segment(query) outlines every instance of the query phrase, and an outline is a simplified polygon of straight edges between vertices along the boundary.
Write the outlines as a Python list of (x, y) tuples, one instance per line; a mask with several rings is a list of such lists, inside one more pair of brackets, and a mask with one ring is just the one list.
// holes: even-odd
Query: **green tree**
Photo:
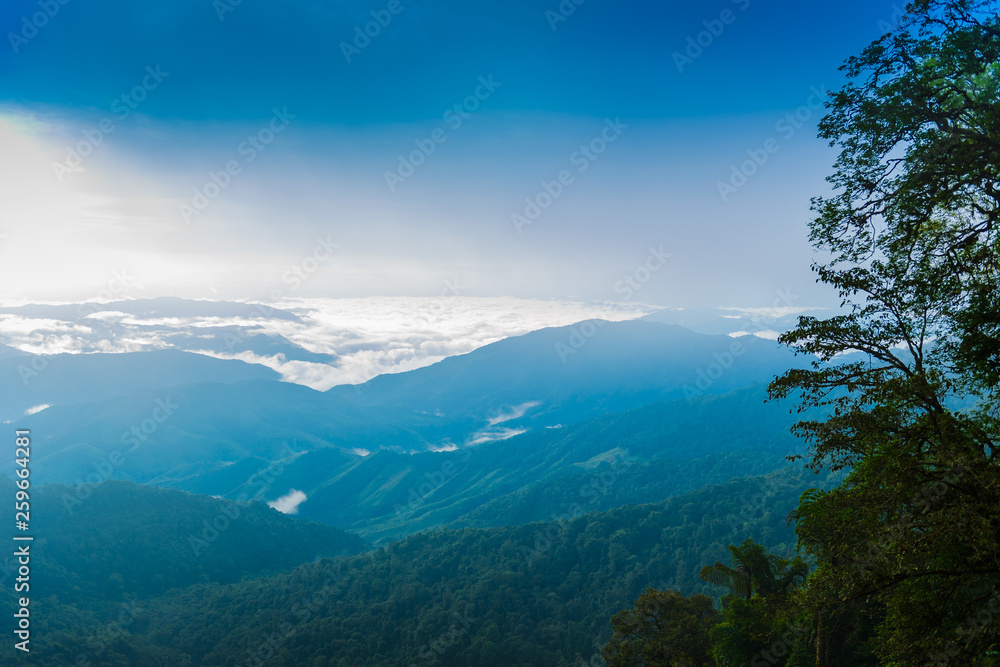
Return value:
[(658, 591), (648, 588), (640, 597), (632, 610), (624, 610), (612, 617), (613, 636), (601, 653), (609, 667), (713, 667), (714, 663), (710, 656), (708, 631), (715, 622), (717, 614), (709, 597), (699, 594), (686, 598), (675, 591)]
[(702, 569), (700, 575), (702, 579), (710, 583), (729, 588), (731, 593), (749, 600), (756, 594), (766, 597), (786, 594), (792, 586), (802, 582), (807, 572), (807, 565), (799, 557), (789, 560), (768, 552), (764, 546), (756, 543), (751, 539), (747, 539), (739, 546), (730, 545), (728, 549), (732, 553), (733, 568), (717, 562), (712, 566), (707, 566)]
[(709, 632), (713, 655), (717, 665), (729, 667), (803, 664), (789, 661), (795, 655), (801, 656), (803, 640), (808, 630), (793, 601), (793, 594), (805, 579), (808, 567), (799, 556), (788, 559), (767, 552), (765, 547), (748, 539), (739, 546), (730, 545), (733, 567), (718, 562), (702, 569), (701, 576), (705, 581), (728, 588), (731, 592), (723, 600), (724, 607), (719, 623)]
[(844, 65), (849, 82), (831, 98), (819, 134), (841, 150), (830, 180), (834, 193), (813, 201), (812, 241), (829, 258), (813, 266), (820, 279), (839, 290), (845, 313), (825, 320), (805, 318), (780, 341), (819, 358), (811, 370), (793, 370), (771, 384), (772, 397), (800, 396), (800, 409), (826, 408), (829, 418), (800, 422), (795, 429), (810, 442), (811, 467), (849, 468), (850, 473), (837, 489), (804, 495), (797, 515), (800, 543), (819, 565), (805, 596), (815, 613), (815, 664), (833, 665), (835, 647), (843, 644), (847, 619), (863, 613), (876, 624), (876, 653), (885, 664), (988, 664), (1000, 644), (1000, 615), (989, 610), (1000, 586), (1000, 452), (997, 448), (1000, 365), (1000, 235), (1000, 19), (993, 4), (980, 0), (918, 0), (909, 4), (903, 22)]

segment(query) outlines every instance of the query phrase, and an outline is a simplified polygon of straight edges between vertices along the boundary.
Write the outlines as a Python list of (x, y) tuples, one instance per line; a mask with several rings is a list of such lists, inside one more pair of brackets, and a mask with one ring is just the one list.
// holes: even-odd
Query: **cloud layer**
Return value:
[[(282, 379), (324, 391), (335, 385), (361, 383), (383, 373), (395, 373), (427, 366), (449, 356), (467, 353), (487, 344), (549, 326), (561, 326), (596, 317), (619, 321), (643, 316), (655, 309), (632, 304), (589, 304), (567, 301), (502, 298), (447, 297), (401, 298), (289, 299), (269, 304), (215, 304), (221, 315), (205, 315), (214, 305), (201, 301), (172, 300), (157, 307), (142, 304), (160, 304), (160, 300), (115, 302), (68, 307), (26, 306), (0, 309), (0, 343), (35, 354), (118, 352), (173, 348), (270, 367), (282, 375)], [(240, 305), (244, 312), (233, 314)]]

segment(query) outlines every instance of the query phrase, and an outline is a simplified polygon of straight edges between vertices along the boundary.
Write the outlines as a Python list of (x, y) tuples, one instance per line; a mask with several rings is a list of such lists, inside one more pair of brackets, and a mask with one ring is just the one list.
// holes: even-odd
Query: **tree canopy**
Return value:
[[(820, 279), (840, 291), (844, 313), (828, 319), (805, 318), (780, 341), (819, 358), (811, 370), (791, 371), (771, 384), (772, 397), (799, 396), (801, 408), (828, 407), (830, 418), (801, 421), (795, 428), (811, 443), (810, 465), (851, 469), (838, 489), (806, 493), (796, 515), (800, 543), (819, 565), (809, 581), (808, 598), (820, 619), (816, 637), (817, 665), (831, 664), (827, 648), (836, 644), (838, 621), (860, 610), (877, 617), (877, 653), (885, 664), (923, 664), (939, 653), (966, 665), (996, 650), (1000, 636), (1000, 614), (971, 630), (967, 620), (988, 607), (1000, 587), (1000, 453), (997, 448), (1000, 334), (997, 222), (1000, 208), (1000, 23), (994, 6), (978, 0), (916, 0), (903, 23), (844, 64), (849, 82), (830, 99), (819, 133), (840, 149), (828, 196), (814, 198), (811, 238), (825, 259), (813, 265)], [(829, 363), (851, 353), (844, 363)]]
[[(731, 590), (708, 636), (717, 665), (1000, 665), (1000, 396), (1000, 235), (1000, 17), (995, 4), (981, 0), (913, 0), (900, 23), (842, 66), (848, 82), (829, 99), (818, 133), (839, 151), (827, 195), (814, 198), (810, 234), (819, 255), (813, 270), (842, 297), (841, 312), (824, 320), (806, 316), (779, 340), (816, 360), (811, 369), (791, 370), (770, 384), (771, 398), (796, 398), (801, 421), (794, 428), (809, 443), (808, 467), (846, 472), (839, 486), (806, 491), (793, 515), (800, 549), (815, 568), (801, 586), (805, 562), (784, 560), (751, 542), (729, 547), (734, 564), (704, 567), (701, 577)], [(615, 639), (625, 627), (619, 615)]]

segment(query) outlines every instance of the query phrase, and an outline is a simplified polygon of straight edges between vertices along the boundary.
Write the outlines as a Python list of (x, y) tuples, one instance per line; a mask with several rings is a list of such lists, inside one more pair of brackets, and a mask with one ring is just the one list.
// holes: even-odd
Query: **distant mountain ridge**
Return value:
[(76, 405), (110, 399), (143, 390), (151, 390), (207, 382), (233, 383), (251, 380), (278, 380), (280, 376), (271, 369), (237, 360), (218, 359), (204, 355), (172, 349), (116, 353), (34, 355), (6, 346), (0, 346), (0, 420), (12, 421), (22, 417), (27, 409), (42, 405)]
[[(634, 502), (652, 502), (740, 475), (773, 471), (797, 444), (788, 431), (794, 419), (782, 405), (765, 402), (764, 384), (795, 362), (790, 352), (763, 338), (697, 334), (678, 326), (638, 321), (612, 323), (587, 321), (567, 327), (548, 328), (505, 340), (405, 373), (379, 376), (361, 385), (336, 387), (325, 392), (274, 380), (198, 383), (142, 389), (94, 403), (55, 406), (15, 421), (14, 427), (32, 430), (34, 482), (73, 484), (123, 480), (227, 498), (272, 501), (291, 493), (304, 494), (297, 506), (298, 516), (350, 530), (378, 543), (442, 525), (497, 525), (547, 519), (573, 504), (590, 511)], [(614, 473), (629, 483), (582, 498), (583, 490), (609, 466), (626, 459), (630, 465)], [(142, 359), (199, 356), (176, 354), (118, 355), (126, 367)]]
[(0, 306), (0, 313), (71, 321), (97, 313), (106, 312), (123, 313), (136, 316), (170, 318), (193, 317), (248, 317), (258, 314), (265, 314), (269, 317), (299, 322), (299, 317), (291, 312), (262, 304), (228, 301), (213, 301), (164, 296), (162, 297), (129, 299), (105, 302), (87, 302), (68, 304), (28, 304), (16, 306)]
[[(130, 394), (87, 405), (53, 407), (15, 421), (15, 425), (37, 431), (39, 478), (55, 482), (76, 482), (99, 460), (129, 445), (127, 461), (116, 469), (114, 477), (138, 481), (179, 480), (252, 457), (274, 462), (285, 444), (294, 442), (296, 451), (336, 447), (351, 455), (385, 449), (403, 452), (454, 448), (501, 439), (523, 431), (562, 426), (655, 402), (722, 394), (775, 376), (794, 362), (791, 354), (770, 341), (695, 334), (680, 327), (644, 322), (618, 322), (595, 326), (595, 333), (578, 347), (573, 357), (561, 359), (556, 347), (573, 337), (576, 327), (549, 328), (508, 339), (412, 372), (381, 376), (361, 385), (336, 387), (324, 393), (288, 383), (262, 380), (224, 384), (206, 383), (137, 390)], [(169, 401), (178, 406), (162, 423), (149, 421), (158, 401)], [(134, 447), (136, 428), (152, 430), (140, 433), (142, 447)]]
[(548, 425), (578, 421), (612, 411), (627, 410), (646, 403), (722, 393), (769, 379), (797, 363), (792, 353), (773, 342), (755, 337), (698, 334), (679, 326), (637, 320), (620, 322), (589, 320), (566, 327), (547, 328), (494, 343), (467, 354), (451, 357), (431, 366), (400, 374), (380, 376), (358, 387), (335, 386), (326, 393), (345, 398), (365, 407), (390, 407), (402, 405), (429, 412), (489, 414), (490, 409), (513, 408), (533, 401), (540, 405), (508, 423)]
[[(37, 590), (85, 605), (88, 599), (126, 592), (133, 596), (159, 595), (172, 588), (210, 581), (236, 582), (247, 577), (271, 574), (325, 557), (357, 554), (370, 548), (364, 540), (334, 527), (288, 517), (260, 503), (238, 502), (118, 481), (82, 486), (46, 485), (32, 491), (32, 528), (37, 538), (37, 558), (33, 559), (32, 578)], [(18, 567), (5, 555), (0, 557), (0, 579), (9, 583)], [(0, 478), (0, 492), (14, 498), (14, 482)], [(14, 507), (0, 509), (0, 518), (13, 523)], [(157, 567), (151, 567), (146, 558), (156, 555)]]

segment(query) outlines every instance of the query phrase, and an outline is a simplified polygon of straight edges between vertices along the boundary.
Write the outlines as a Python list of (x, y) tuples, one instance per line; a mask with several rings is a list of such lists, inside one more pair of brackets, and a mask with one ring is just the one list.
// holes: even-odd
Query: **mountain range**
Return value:
[[(795, 363), (794, 356), (767, 339), (697, 334), (679, 326), (640, 321), (617, 322), (587, 321), (568, 327), (544, 329), (501, 341), (408, 373), (382, 375), (360, 385), (337, 386), (325, 392), (271, 378), (238, 380), (237, 374), (266, 372), (259, 366), (172, 350), (114, 355), (121, 373), (110, 373), (103, 386), (122, 388), (113, 398), (88, 389), (84, 378), (60, 372), (59, 391), (39, 392), (37, 400), (51, 401), (52, 406), (14, 421), (13, 426), (34, 432), (34, 475), (39, 482), (70, 484), (120, 479), (237, 499), (275, 500), (296, 490), (306, 496), (297, 508), (302, 515), (376, 537), (390, 537), (449, 522), (480, 505), (566, 473), (575, 473), (595, 457), (642, 463), (661, 458), (684, 459), (748, 449), (783, 456), (793, 445), (788, 432), (792, 421), (785, 407), (765, 403), (762, 383)], [(56, 370), (67, 356), (101, 367), (104, 355), (59, 355), (49, 363)], [(215, 366), (224, 374), (210, 382), (200, 381)]]
[[(248, 304), (209, 305), (157, 300), (114, 305), (114, 326), (155, 327), (173, 321), (168, 331), (144, 330), (184, 346), (135, 351), (40, 355), (10, 347), (0, 348), (0, 372), (29, 380), (0, 394), (9, 429), (30, 430), (33, 528), (37, 532), (33, 605), (40, 639), (35, 663), (181, 665), (294, 664), (487, 664), (574, 665), (590, 661), (608, 635), (607, 619), (650, 586), (719, 596), (722, 592), (697, 578), (700, 566), (726, 557), (726, 546), (753, 537), (786, 554), (794, 539), (786, 517), (803, 490), (832, 480), (826, 471), (817, 477), (786, 460), (804, 450), (790, 429), (803, 415), (767, 398), (767, 384), (775, 375), (808, 362), (763, 336), (698, 333), (668, 322), (587, 320), (507, 338), (429, 365), (323, 391), (287, 381), (254, 358), (224, 358), (214, 346), (239, 344), (321, 364), (341, 363), (280, 336), (239, 325), (215, 326), (215, 312), (243, 318)], [(29, 312), (35, 317), (69, 317), (55, 306)], [(201, 319), (200, 328), (176, 324), (177, 317)], [(7, 557), (0, 578), (12, 578), (15, 564)], [(297, 313), (276, 311), (270, 315), (294, 323)], [(12, 481), (0, 479), (0, 493), (15, 493)], [(0, 601), (14, 610), (13, 593), (6, 589)]]

